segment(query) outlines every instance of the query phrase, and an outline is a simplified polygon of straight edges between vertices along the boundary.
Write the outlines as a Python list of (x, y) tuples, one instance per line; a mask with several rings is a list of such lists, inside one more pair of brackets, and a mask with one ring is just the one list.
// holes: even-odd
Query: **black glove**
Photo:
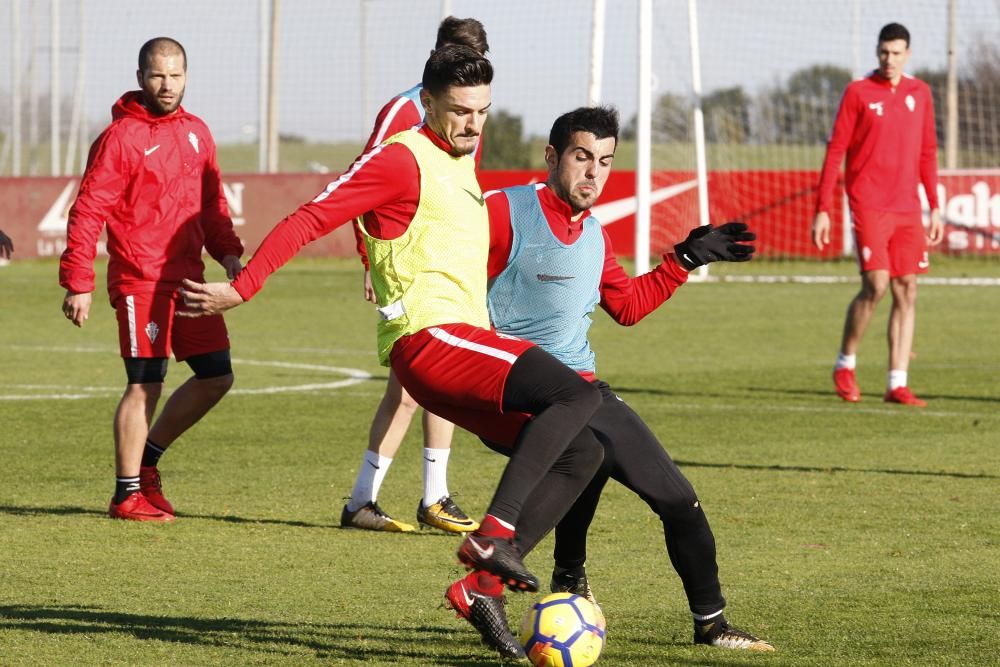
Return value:
[(750, 261), (756, 247), (743, 242), (756, 240), (756, 236), (744, 222), (729, 222), (717, 227), (710, 225), (699, 226), (691, 231), (686, 240), (674, 246), (677, 259), (682, 266), (689, 271), (702, 265), (718, 261), (730, 261), (737, 262)]

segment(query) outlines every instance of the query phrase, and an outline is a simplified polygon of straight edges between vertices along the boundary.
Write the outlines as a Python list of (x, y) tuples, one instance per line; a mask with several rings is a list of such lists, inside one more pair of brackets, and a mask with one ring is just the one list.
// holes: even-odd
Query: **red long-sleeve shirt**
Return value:
[[(651, 271), (632, 279), (617, 261), (608, 233), (603, 229), (605, 251), (599, 289), (602, 307), (617, 323), (628, 326), (635, 324), (671, 297), (678, 287), (687, 281), (688, 274), (677, 262), (672, 254), (664, 255), (661, 263)], [(490, 279), (499, 275), (507, 265), (513, 242), (509, 202), (502, 190), (487, 193), (486, 199), (490, 222), (491, 243), (487, 272)], [(537, 190), (541, 208), (552, 232), (561, 242), (570, 245), (580, 237), (585, 219), (591, 214), (585, 210), (575, 221), (571, 207), (546, 186)]]
[[(387, 139), (398, 133), (420, 124), (424, 121), (423, 109), (419, 107), (417, 102), (404, 94), (400, 94), (393, 98), (382, 107), (377, 115), (374, 127), (365, 145), (363, 153), (367, 153)], [(358, 226), (354, 225), (353, 229), (356, 242), (356, 249), (366, 271), (369, 267), (366, 248), (364, 244), (364, 238)], [(481, 136), (474, 154), (476, 167), (478, 170), (482, 154), (482, 140)], [(366, 214), (365, 218), (366, 228), (370, 222)]]
[[(405, 232), (416, 212), (420, 199), (420, 174), (416, 159), (406, 146), (394, 143), (377, 147), (358, 158), (349, 169), (311, 201), (306, 203), (275, 226), (258, 248), (250, 262), (232, 283), (244, 300), (248, 300), (261, 289), (266, 278), (293, 257), (301, 247), (364, 214), (367, 232), (379, 239), (396, 239)], [(444, 152), (449, 150), (447, 143), (425, 126), (419, 130)]]
[(828, 145), (818, 187), (817, 212), (829, 212), (833, 206), (833, 194), (842, 160), (846, 154), (845, 183), (851, 209), (906, 213), (920, 210), (918, 184), (923, 183), (931, 209), (937, 209), (937, 148), (933, 103), (930, 88), (922, 81), (904, 74), (896, 87), (875, 71), (865, 78), (849, 84), (843, 95)]

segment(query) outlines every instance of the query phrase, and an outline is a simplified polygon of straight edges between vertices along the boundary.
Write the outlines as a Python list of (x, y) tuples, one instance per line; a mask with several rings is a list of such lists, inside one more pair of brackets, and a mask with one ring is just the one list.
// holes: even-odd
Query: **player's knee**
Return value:
[(901, 278), (894, 279), (892, 284), (893, 290), (893, 296), (896, 301), (909, 305), (915, 303), (917, 298), (917, 282), (915, 276), (905, 276)]
[(197, 378), (203, 388), (212, 394), (216, 397), (221, 398), (230, 390), (234, 383), (234, 375), (230, 372), (229, 374), (205, 379)]
[(403, 391), (399, 396), (398, 410), (411, 415), (416, 411), (419, 406), (418, 404), (408, 392)]
[(706, 521), (699, 500), (693, 492), (683, 493), (669, 492), (667, 488), (662, 488), (660, 494), (655, 495), (649, 499), (649, 504), (662, 521), (675, 526), (681, 524), (689, 525)]

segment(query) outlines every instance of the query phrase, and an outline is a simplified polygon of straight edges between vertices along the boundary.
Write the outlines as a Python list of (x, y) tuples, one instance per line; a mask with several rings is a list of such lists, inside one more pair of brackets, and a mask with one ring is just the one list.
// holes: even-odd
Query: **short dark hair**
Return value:
[(458, 45), (447, 45), (433, 51), (425, 65), (422, 78), (423, 88), (433, 95), (438, 95), (453, 86), (468, 87), (491, 84), (493, 76), (493, 69), (490, 61), (470, 47)]
[(904, 40), (907, 46), (910, 47), (910, 34), (906, 27), (898, 23), (889, 23), (880, 30), (878, 38), (878, 43), (880, 44), (887, 41)]
[(592, 134), (598, 139), (613, 137), (617, 146), (619, 130), (619, 115), (616, 108), (608, 106), (597, 106), (595, 107), (581, 107), (558, 117), (551, 128), (548, 143), (555, 148), (557, 155), (561, 155), (564, 150), (568, 147), (572, 134), (576, 132), (587, 132)]
[(183, 46), (177, 41), (168, 37), (156, 37), (143, 44), (140, 50), (138, 58), (138, 69), (144, 72), (150, 61), (154, 55), (173, 55), (179, 52), (183, 56), (185, 72), (187, 65), (186, 52)]
[(489, 50), (485, 28), (481, 22), (473, 18), (460, 19), (450, 15), (440, 23), (437, 34), (435, 50), (449, 44), (468, 46), (482, 55), (486, 54)]

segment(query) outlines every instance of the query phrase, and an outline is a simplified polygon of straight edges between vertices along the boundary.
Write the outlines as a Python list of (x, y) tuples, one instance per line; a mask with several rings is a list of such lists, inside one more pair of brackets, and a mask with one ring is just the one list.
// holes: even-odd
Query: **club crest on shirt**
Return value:
[(189, 132), (188, 137), (189, 141), (193, 147), (197, 154), (199, 152), (199, 144), (197, 136), (193, 132)]
[(159, 331), (158, 325), (154, 322), (150, 322), (145, 326), (145, 331), (151, 343), (154, 343), (158, 335)]
[(915, 110), (916, 101), (912, 95), (908, 94), (905, 99), (905, 103), (909, 111), (912, 112)]
[(884, 111), (883, 110), (883, 101), (879, 101), (868, 104), (869, 108), (875, 111), (877, 116), (883, 116)]

